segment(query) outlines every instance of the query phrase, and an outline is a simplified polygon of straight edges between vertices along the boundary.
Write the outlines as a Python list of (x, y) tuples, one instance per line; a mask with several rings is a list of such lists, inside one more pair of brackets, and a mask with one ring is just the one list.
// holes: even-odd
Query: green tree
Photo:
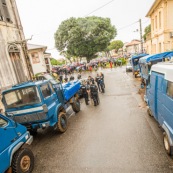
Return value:
[(112, 41), (108, 47), (109, 52), (110, 51), (114, 49), (115, 49), (115, 52), (118, 52), (119, 49), (123, 47), (124, 44), (123, 43), (121, 40), (114, 40), (116, 41)]
[(65, 59), (64, 61), (60, 61), (53, 58), (49, 61), (51, 61), (51, 65), (61, 65), (65, 64)]
[(51, 65), (57, 65), (57, 60), (53, 58), (49, 61), (51, 61)]
[(143, 34), (144, 41), (146, 41), (147, 33), (148, 35), (151, 31), (151, 24), (147, 26), (144, 31), (144, 36)]
[(65, 64), (65, 60), (61, 61), (57, 60), (57, 65), (61, 65), (60, 66)]
[(93, 16), (92, 17), (80, 18), (71, 18), (62, 22), (55, 34), (55, 45), (56, 47), (60, 52), (67, 51), (68, 55), (73, 56), (80, 57), (78, 58), (85, 57), (86, 57), (88, 61), (96, 57), (96, 53), (99, 52), (104, 51), (108, 46), (111, 40), (116, 36), (117, 32), (115, 27), (111, 25), (111, 22), (109, 18), (105, 18)]
[(71, 59), (71, 55), (67, 52), (69, 51), (61, 51), (60, 55), (63, 55), (66, 59), (70, 61), (70, 63), (72, 63)]

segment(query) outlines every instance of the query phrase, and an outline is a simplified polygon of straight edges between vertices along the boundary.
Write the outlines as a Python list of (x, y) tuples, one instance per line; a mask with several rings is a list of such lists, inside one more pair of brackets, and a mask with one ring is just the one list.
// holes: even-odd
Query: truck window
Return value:
[(167, 88), (167, 95), (172, 98), (173, 98), (173, 82), (168, 81)]
[(24, 106), (34, 104), (39, 103), (41, 102), (39, 94), (37, 88), (34, 86), (30, 86), (32, 87), (27, 87), (14, 90), (8, 92), (4, 94), (4, 99), (6, 103), (6, 107), (9, 108)]
[(51, 83), (49, 83), (51, 89), (54, 94), (55, 91)]
[(5, 126), (9, 123), (8, 122), (0, 117), (0, 128)]
[(49, 97), (51, 95), (51, 91), (48, 84), (44, 84), (46, 85), (42, 85), (41, 88), (42, 93), (44, 98)]

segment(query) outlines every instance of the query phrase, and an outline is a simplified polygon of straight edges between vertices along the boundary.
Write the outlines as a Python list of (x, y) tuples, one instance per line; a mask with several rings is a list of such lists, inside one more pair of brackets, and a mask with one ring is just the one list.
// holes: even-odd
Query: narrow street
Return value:
[(104, 70), (106, 89), (106, 93), (102, 94), (100, 92), (100, 105), (96, 107), (92, 106), (93, 105), (86, 106), (82, 99), (82, 104), (81, 111), (69, 119), (69, 127), (66, 133), (62, 134), (58, 134), (52, 129), (41, 131), (34, 137), (34, 141), (32, 147), (35, 157), (35, 166), (34, 173), (117, 173), (129, 173), (133, 172), (150, 173), (169, 173), (173, 172), (173, 163), (171, 159), (165, 152), (162, 142), (162, 132), (155, 120), (147, 115), (146, 110), (146, 106), (138, 92), (140, 87), (140, 80), (132, 78), (132, 73), (126, 74), (124, 67), (111, 70), (110, 69)]

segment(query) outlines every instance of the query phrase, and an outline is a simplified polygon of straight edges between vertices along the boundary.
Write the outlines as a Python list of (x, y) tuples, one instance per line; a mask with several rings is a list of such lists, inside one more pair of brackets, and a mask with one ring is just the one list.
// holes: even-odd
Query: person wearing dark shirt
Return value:
[(99, 90), (99, 92), (101, 92), (100, 83), (100, 77), (98, 73), (95, 79), (96, 82)]

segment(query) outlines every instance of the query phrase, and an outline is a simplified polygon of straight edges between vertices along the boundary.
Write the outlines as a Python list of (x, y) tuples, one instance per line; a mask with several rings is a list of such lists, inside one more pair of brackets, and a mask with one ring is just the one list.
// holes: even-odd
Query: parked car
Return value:
[(126, 72), (132, 72), (132, 71), (131, 58), (127, 60), (126, 68)]
[(158, 123), (159, 123), (163, 130), (163, 141), (166, 152), (170, 155), (173, 155), (173, 62), (169, 63), (159, 63), (151, 67), (151, 74), (149, 77), (148, 83), (146, 91), (146, 101), (148, 104), (148, 114), (154, 117)]

